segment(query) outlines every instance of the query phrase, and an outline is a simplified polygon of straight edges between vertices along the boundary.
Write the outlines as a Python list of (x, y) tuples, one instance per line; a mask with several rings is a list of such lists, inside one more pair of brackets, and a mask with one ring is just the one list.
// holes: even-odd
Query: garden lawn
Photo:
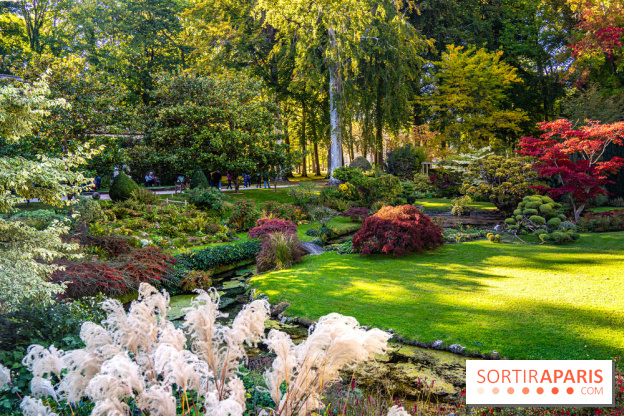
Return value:
[(485, 240), (456, 244), (447, 244), (434, 253), (409, 256), (397, 259), (380, 255), (369, 257), (325, 253), (319, 256), (306, 256), (304, 262), (291, 269), (255, 276), (252, 283), (261, 292), (269, 295), (271, 302), (288, 301), (291, 305), (286, 314), (314, 319), (331, 312), (354, 316), (363, 324), (393, 330), (406, 338), (427, 343), (441, 338), (446, 345), (460, 343), (470, 351), (489, 353), (496, 349), (503, 357), (514, 359), (606, 359), (624, 355), (624, 276), (621, 269), (624, 264), (624, 232), (598, 234), (583, 234), (578, 242), (568, 246), (507, 244), (494, 244)]
[(230, 192), (225, 193), (225, 195), (236, 198), (245, 198), (254, 200), (257, 203), (262, 203), (270, 201), (275, 201), (281, 203), (294, 203), (294, 199), (288, 195), (287, 190), (283, 188), (278, 188), (276, 192), (275, 189), (255, 188), (255, 184), (252, 189), (243, 190), (241, 186), (241, 192), (237, 194)]
[(587, 211), (599, 213), (604, 212), (608, 212), (616, 210), (620, 210), (624, 209), (624, 207), (597, 207), (595, 208), (590, 208), (585, 211)]
[[(453, 204), (452, 199), (440, 198), (431, 198), (427, 199), (416, 200), (414, 204), (417, 205), (421, 205), (425, 211), (451, 211)], [(467, 206), (475, 208), (479, 211), (484, 210), (495, 210), (496, 208), (494, 204), (489, 202), (473, 202)]]

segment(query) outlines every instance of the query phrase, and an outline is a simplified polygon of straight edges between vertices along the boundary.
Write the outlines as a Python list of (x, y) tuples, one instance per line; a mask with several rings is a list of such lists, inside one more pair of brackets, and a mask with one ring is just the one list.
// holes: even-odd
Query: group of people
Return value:
[[(269, 175), (268, 171), (263, 173), (256, 173), (255, 178), (256, 188), (262, 188), (262, 183), (264, 184), (264, 188), (270, 188)], [(252, 175), (244, 173), (242, 176), (244, 182), (243, 186), (246, 188), (252, 186)]]
[(151, 186), (156, 186), (160, 185), (159, 177), (155, 176), (153, 172), (150, 172), (145, 176), (144, 181), (146, 187)]

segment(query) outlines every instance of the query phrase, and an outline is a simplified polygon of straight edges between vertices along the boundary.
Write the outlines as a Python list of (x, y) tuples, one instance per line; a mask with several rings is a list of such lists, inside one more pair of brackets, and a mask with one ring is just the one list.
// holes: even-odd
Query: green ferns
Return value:
[[(534, 233), (542, 242), (566, 243), (578, 239), (579, 235), (574, 228), (570, 227), (565, 215), (559, 212), (563, 206), (547, 196), (534, 195), (524, 197), (514, 212), (512, 217), (505, 219), (507, 229), (518, 234)], [(565, 227), (561, 226), (566, 223)]]

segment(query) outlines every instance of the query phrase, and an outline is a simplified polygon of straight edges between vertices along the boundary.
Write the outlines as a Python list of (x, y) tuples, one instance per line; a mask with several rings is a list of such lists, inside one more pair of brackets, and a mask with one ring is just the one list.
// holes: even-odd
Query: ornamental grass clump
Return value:
[(444, 241), (441, 228), (432, 222), (430, 218), (419, 211), (416, 207), (409, 205), (405, 205), (396, 207), (388, 206), (382, 208), (375, 214), (365, 220), (362, 227), (353, 238), (353, 247), (363, 255), (368, 255), (376, 253), (389, 254), (398, 256), (414, 252), (421, 252), (434, 249), (442, 245)]
[(267, 235), (262, 242), (262, 247), (256, 258), (256, 264), (259, 272), (263, 272), (271, 270), (279, 270), (291, 267), (293, 265), (301, 262), (303, 257), (307, 251), (302, 247), (299, 239), (296, 235), (280, 232), (274, 232)]
[[(230, 326), (219, 324), (218, 319), (227, 316), (218, 309), (220, 298), (216, 290), (200, 291), (188, 308), (182, 326), (177, 329), (167, 318), (170, 297), (165, 291), (161, 293), (148, 284), (141, 284), (138, 300), (133, 302), (127, 314), (119, 301), (110, 299), (102, 304), (108, 316), (100, 325), (88, 321), (82, 325), (80, 336), (86, 347), (65, 352), (52, 346), (31, 345), (22, 363), (33, 375), (29, 394), (20, 401), (25, 416), (65, 416), (77, 414), (78, 406), (92, 406), (91, 416), (163, 415), (242, 416), (245, 411), (246, 389), (237, 372), (246, 358), (245, 345), (254, 346), (263, 341), (277, 356), (265, 376), (267, 390), (274, 402), (273, 408), (265, 409), (275, 416), (306, 415), (324, 408), (321, 398), (324, 390), (339, 378), (339, 370), (351, 368), (386, 351), (389, 334), (378, 329), (364, 330), (354, 318), (333, 314), (322, 317), (306, 341), (296, 346), (287, 334), (273, 329), (265, 339), (265, 323), (269, 315), (270, 305), (264, 300), (256, 300), (245, 306), (237, 315)], [(0, 389), (11, 384), (11, 372), (0, 365)]]

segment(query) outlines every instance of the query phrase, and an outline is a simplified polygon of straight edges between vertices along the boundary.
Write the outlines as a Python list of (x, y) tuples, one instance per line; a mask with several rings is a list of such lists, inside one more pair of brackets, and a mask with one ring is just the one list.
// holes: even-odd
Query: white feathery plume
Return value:
[(228, 381), (227, 385), (227, 389), (229, 394), (228, 398), (233, 400), (239, 403), (243, 409), (245, 405), (246, 398), (245, 400), (246, 390), (244, 384), (242, 380), (236, 376), (232, 376)]
[(388, 410), (387, 416), (411, 416), (409, 412), (408, 412), (401, 406), (395, 405)]
[(101, 326), (91, 322), (86, 322), (82, 324), (80, 332), (80, 337), (85, 344), (86, 350), (91, 351), (104, 346), (113, 344), (113, 339), (106, 329)]
[(264, 335), (265, 323), (268, 318), (270, 311), (270, 304), (265, 300), (255, 300), (249, 304), (245, 305), (233, 321), (231, 329), (226, 336), (226, 340), (228, 347), (241, 346), (245, 343), (250, 346), (256, 346), (259, 341), (261, 341)]
[(244, 410), (245, 408), (237, 401), (232, 398), (228, 398), (220, 401), (218, 398), (217, 392), (211, 392), (206, 395), (205, 408), (205, 416), (243, 416)]
[(42, 403), (41, 399), (35, 399), (29, 396), (25, 396), (21, 402), (20, 407), (24, 416), (58, 416), (58, 414), (54, 412), (49, 408)]
[(105, 399), (96, 403), (91, 413), (91, 416), (127, 416), (129, 413), (129, 406), (125, 403), (117, 399)]
[(51, 345), (48, 350), (40, 345), (32, 345), (28, 347), (26, 356), (23, 358), (22, 363), (31, 373), (32, 371), (34, 377), (42, 377), (48, 374), (56, 374), (59, 378), (63, 369), (63, 363), (62, 361), (63, 351)]
[(92, 378), (99, 373), (101, 366), (107, 359), (113, 357), (105, 357), (99, 352), (103, 349), (107, 350), (111, 348), (116, 349), (112, 346), (103, 346), (91, 353), (86, 349), (73, 350), (66, 353), (63, 357), (64, 367), (68, 370), (62, 381), (61, 391), (67, 392), (67, 399), (71, 402), (77, 402), (85, 395), (85, 391)]
[(154, 385), (141, 393), (137, 398), (137, 406), (144, 411), (148, 411), (151, 416), (176, 416), (176, 399), (172, 394), (170, 388), (163, 385)]
[(118, 399), (124, 397), (134, 397), (136, 392), (141, 393), (145, 387), (145, 381), (138, 365), (131, 361), (127, 355), (120, 354), (105, 362), (101, 367), (100, 372), (91, 379), (86, 390), (86, 394), (95, 401), (101, 401), (105, 399)]
[(126, 314), (122, 304), (117, 299), (107, 299), (102, 304), (102, 308), (107, 312), (107, 318), (102, 322), (112, 336), (115, 343), (132, 351), (136, 351), (138, 342), (137, 336), (130, 329), (127, 320)]
[(175, 384), (181, 391), (194, 390), (204, 395), (208, 378), (212, 377), (212, 373), (209, 368), (206, 362), (202, 361), (194, 354), (186, 350), (177, 350), (171, 346), (160, 346), (157, 350), (155, 361), (155, 367), (163, 376), (164, 382), (169, 385)]
[(158, 338), (158, 344), (167, 344), (171, 345), (178, 350), (183, 350), (186, 346), (186, 337), (183, 331), (177, 328), (170, 322), (166, 322), (166, 325), (162, 329)]
[(36, 398), (48, 397), (52, 397), (56, 401), (58, 401), (58, 398), (53, 385), (52, 385), (51, 381), (45, 378), (35, 377), (31, 380), (30, 385), (31, 395)]
[(4, 388), (11, 383), (11, 372), (7, 367), (0, 365), (0, 389)]
[(274, 329), (271, 329), (264, 343), (268, 346), (268, 348), (276, 354), (276, 358), (273, 361), (271, 369), (267, 370), (264, 376), (265, 381), (268, 388), (268, 392), (275, 403), (280, 403), (282, 393), (279, 387), (285, 382), (290, 383), (297, 365), (297, 359), (294, 353), (294, 344), (288, 334)]

